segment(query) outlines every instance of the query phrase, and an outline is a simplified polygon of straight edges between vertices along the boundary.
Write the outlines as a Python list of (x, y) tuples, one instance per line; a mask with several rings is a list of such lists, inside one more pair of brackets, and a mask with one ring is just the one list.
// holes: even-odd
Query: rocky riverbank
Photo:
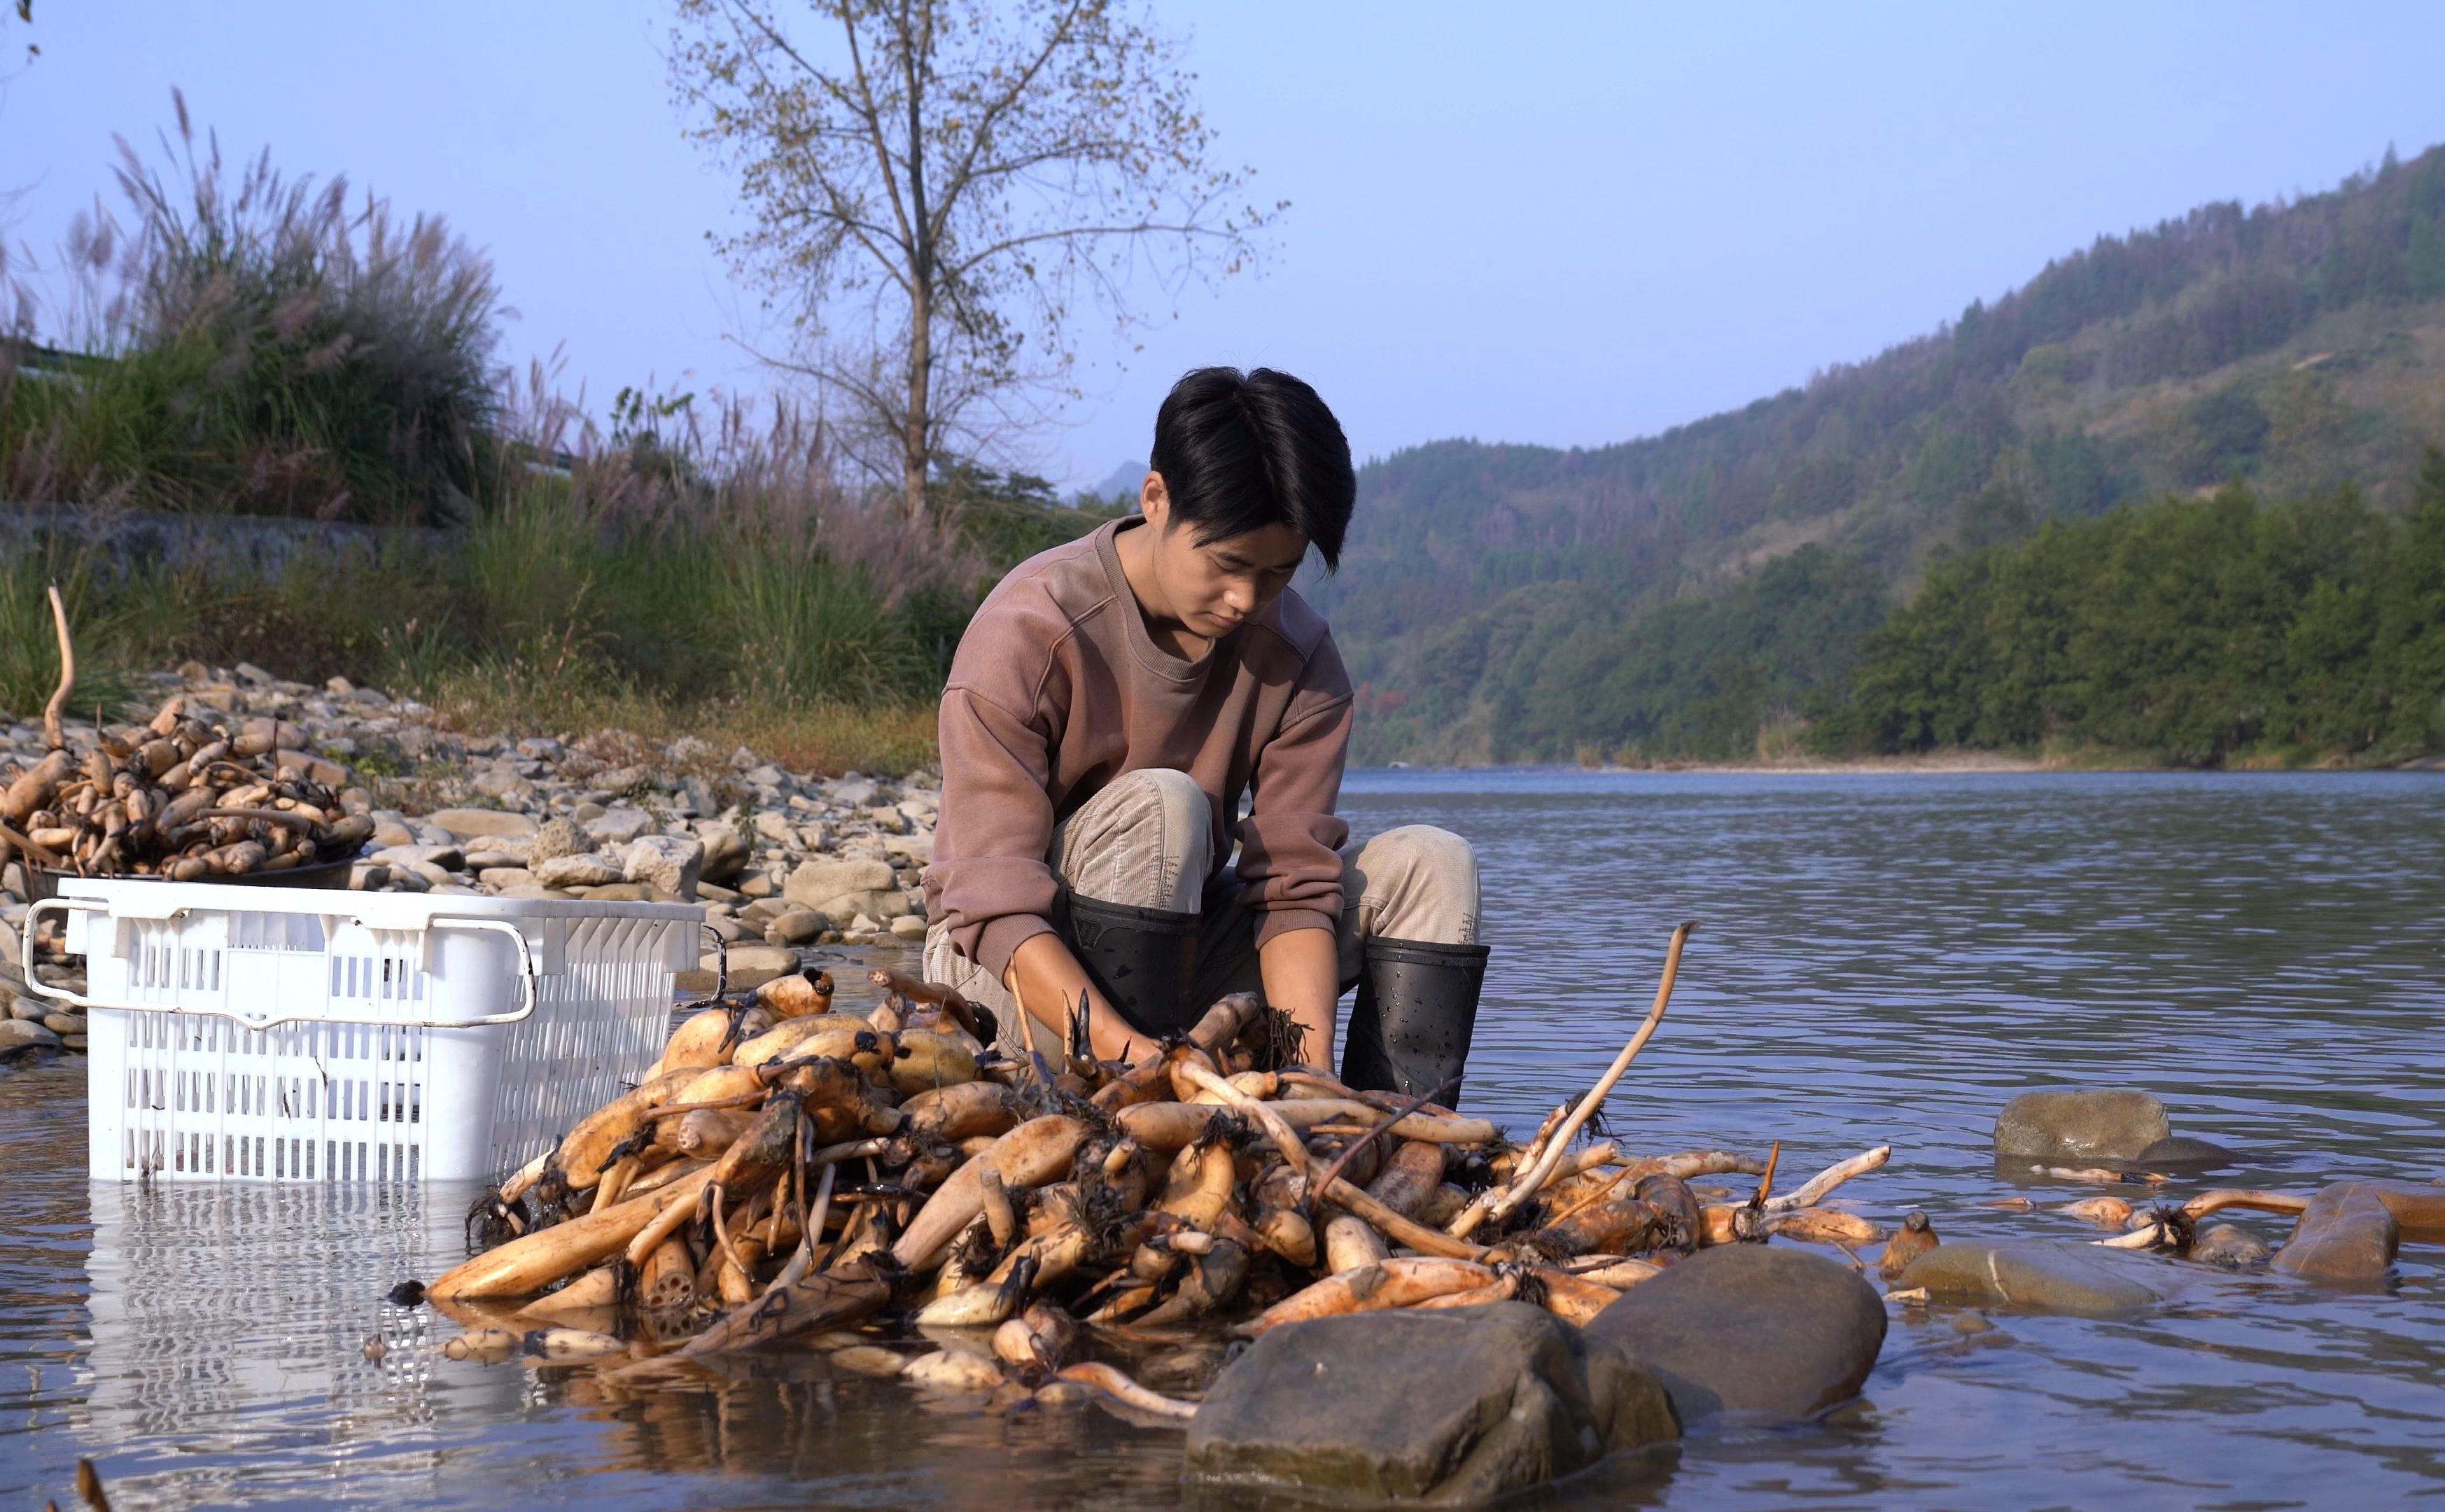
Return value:
[[(286, 681), (252, 664), (224, 669), (191, 663), (150, 680), (152, 700), (182, 693), (201, 710), (223, 719), (282, 720), (303, 734), (306, 757), (376, 821), (373, 836), (347, 877), (353, 889), (517, 897), (699, 903), (726, 947), (734, 980), (748, 983), (793, 968), (803, 946), (912, 943), (924, 932), (919, 872), (930, 859), (941, 781), (932, 770), (887, 775), (793, 772), (745, 747), (723, 752), (693, 737), (658, 744), (624, 731), (454, 730), (425, 704), (337, 679), (319, 686)], [(29, 882), (19, 861), (0, 871), (0, 918), (9, 925), (0, 948), (0, 998), (14, 999), (13, 1018), (0, 1023), (0, 1051), (83, 1046), (83, 1017), (25, 993), (15, 930), (26, 915)], [(0, 725), (0, 767), (39, 760), (46, 747), (39, 720)], [(45, 979), (82, 985), (71, 964), (39, 960), (31, 964)], [(91, 746), (95, 726), (70, 719), (65, 732), (73, 750)], [(709, 952), (700, 967), (707, 988), (716, 962)]]

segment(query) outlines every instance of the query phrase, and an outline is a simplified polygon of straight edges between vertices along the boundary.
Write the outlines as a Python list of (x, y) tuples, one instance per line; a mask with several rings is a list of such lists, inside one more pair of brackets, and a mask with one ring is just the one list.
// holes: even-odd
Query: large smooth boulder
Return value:
[(437, 811), (425, 817), (462, 842), (483, 837), (528, 836), (536, 832), (537, 822), (524, 813), (501, 810), (460, 808)]
[(870, 898), (897, 887), (891, 868), (884, 861), (863, 858), (826, 858), (808, 861), (791, 871), (783, 893), (789, 903), (841, 920), (864, 910)]
[(2134, 1273), (2154, 1262), (2079, 1241), (2041, 1239), (2004, 1241), (1958, 1241), (1944, 1243), (1914, 1260), (1894, 1281), (1896, 1288), (1925, 1288), (1932, 1299), (2015, 1308), (2023, 1311), (2113, 1316), (2145, 1310), (2161, 1299), (2163, 1293)]
[(2348, 1282), (2380, 1279), (2393, 1264), (2400, 1243), (2400, 1224), (2380, 1183), (2345, 1182), (2330, 1185), (2313, 1195), (2298, 1221), (2294, 1234), (2272, 1258), (2271, 1269), (2315, 1279)]
[(1282, 1326), (1267, 1333), (1218, 1377), (1189, 1426), (1185, 1467), (1191, 1479), (1220, 1487), (1285, 1488), (1339, 1501), (1442, 1504), (1479, 1503), (1584, 1468), (1610, 1453), (1671, 1439), (1678, 1434), (1662, 1385), (1614, 1346), (1590, 1337), (1540, 1308), (1502, 1301), (1482, 1307), (1365, 1313)]
[(59, 1036), (42, 1022), (12, 1017), (0, 1022), (0, 1057), (34, 1049), (56, 1048), (60, 1045)]
[(1663, 1379), (1682, 1422), (1719, 1410), (1750, 1410), (1789, 1418), (1807, 1417), (1857, 1395), (1878, 1356), (1888, 1325), (1885, 1305), (1875, 1291), (1848, 1266), (1791, 1248), (1736, 1243), (1701, 1250), (1627, 1292), (1588, 1324), (1590, 1335), (1618, 1346)]
[(2171, 1133), (2164, 1105), (2150, 1093), (2134, 1090), (2079, 1090), (2023, 1093), (2006, 1104), (1994, 1125), (1994, 1149), (1999, 1156), (2044, 1158), (2059, 1164), (2127, 1163)]

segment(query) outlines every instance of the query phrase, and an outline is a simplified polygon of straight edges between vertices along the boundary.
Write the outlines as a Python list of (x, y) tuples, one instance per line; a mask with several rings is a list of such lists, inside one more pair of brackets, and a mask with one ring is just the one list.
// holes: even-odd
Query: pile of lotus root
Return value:
[[(866, 1016), (835, 1012), (828, 975), (786, 977), (688, 1016), (649, 1074), (481, 1201), (470, 1223), (492, 1246), (436, 1279), (425, 1295), (471, 1329), (444, 1348), (452, 1358), (679, 1356), (626, 1368), (663, 1371), (688, 1358), (781, 1347), (826, 1349), (839, 1365), (960, 1394), (1094, 1397), (1129, 1416), (1184, 1417), (1195, 1409), (1095, 1359), (1190, 1330), (1252, 1335), (1292, 1321), (1357, 1311), (1524, 1299), (1578, 1322), (1697, 1246), (1782, 1235), (1854, 1246), (1882, 1237), (1864, 1219), (1815, 1205), (1840, 1180), (1884, 1164), (1883, 1148), (1850, 1159), (1788, 1196), (1770, 1196), (1772, 1162), (1710, 1149), (1637, 1159), (1608, 1141), (1570, 1147), (1662, 1015), (1687, 926), (1676, 934), (1655, 1006), (1602, 1082), (1521, 1144), (1432, 1101), (1353, 1089), (1297, 1061), (1290, 1018), (1241, 994), (1218, 1000), (1190, 1032), (1125, 1066), (1073, 1050), (1060, 1065), (997, 1055), (991, 1019), (947, 988), (876, 970), (885, 1000)], [(1765, 1176), (1746, 1202), (1710, 1202), (1693, 1181), (1731, 1172)]]
[(140, 730), (98, 732), (97, 743), (79, 757), (54, 735), (49, 754), (22, 770), (0, 770), (0, 861), (12, 848), (31, 865), (82, 876), (141, 875), (194, 882), (283, 870), (354, 856), (374, 831), (371, 817), (345, 810), (335, 788), (345, 783), (345, 770), (303, 751), (305, 734), (293, 724), (263, 717), (216, 724), (175, 696)]

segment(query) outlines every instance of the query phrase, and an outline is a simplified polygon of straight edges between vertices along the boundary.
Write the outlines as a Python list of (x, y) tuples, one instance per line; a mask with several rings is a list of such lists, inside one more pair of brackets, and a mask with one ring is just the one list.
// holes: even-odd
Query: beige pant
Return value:
[[(1241, 905), (1235, 869), (1213, 868), (1208, 799), (1191, 777), (1174, 769), (1146, 769), (1126, 774), (1100, 790), (1055, 830), (1048, 859), (1066, 887), (1077, 895), (1111, 903), (1203, 915), (1191, 1002), (1202, 1004), (1231, 992), (1261, 990), (1254, 938), (1259, 911)], [(1475, 851), (1461, 836), (1428, 825), (1395, 828), (1341, 853), (1343, 909), (1336, 936), (1341, 983), (1345, 991), (1358, 980), (1364, 941), (1374, 937), (1446, 944), (1477, 943), (1480, 898)], [(1017, 1016), (1001, 982), (956, 949), (939, 922), (926, 932), (924, 974), (991, 1008), (1001, 1025), (1004, 1053), (1022, 1055), (1032, 1046), (1017, 1037)], [(1059, 1036), (1033, 1021), (1034, 1047), (1055, 1058), (1062, 1053)]]

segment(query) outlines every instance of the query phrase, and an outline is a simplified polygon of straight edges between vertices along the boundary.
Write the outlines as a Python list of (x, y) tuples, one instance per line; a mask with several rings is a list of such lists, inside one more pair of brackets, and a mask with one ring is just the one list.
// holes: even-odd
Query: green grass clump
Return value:
[(80, 220), (64, 253), (77, 291), (58, 322), (83, 357), (51, 362), (22, 327), (0, 342), (0, 492), (14, 499), (107, 501), (177, 510), (233, 511), (378, 523), (443, 523), (466, 519), (494, 446), (499, 394), (492, 365), (500, 303), (490, 262), (430, 216), (401, 219), (371, 194), (352, 202), (345, 181), (286, 180), (263, 156), (233, 174), (211, 136), (199, 145), (182, 100), (176, 97), (177, 126), (157, 166), (122, 144), (116, 176), (128, 216)]

